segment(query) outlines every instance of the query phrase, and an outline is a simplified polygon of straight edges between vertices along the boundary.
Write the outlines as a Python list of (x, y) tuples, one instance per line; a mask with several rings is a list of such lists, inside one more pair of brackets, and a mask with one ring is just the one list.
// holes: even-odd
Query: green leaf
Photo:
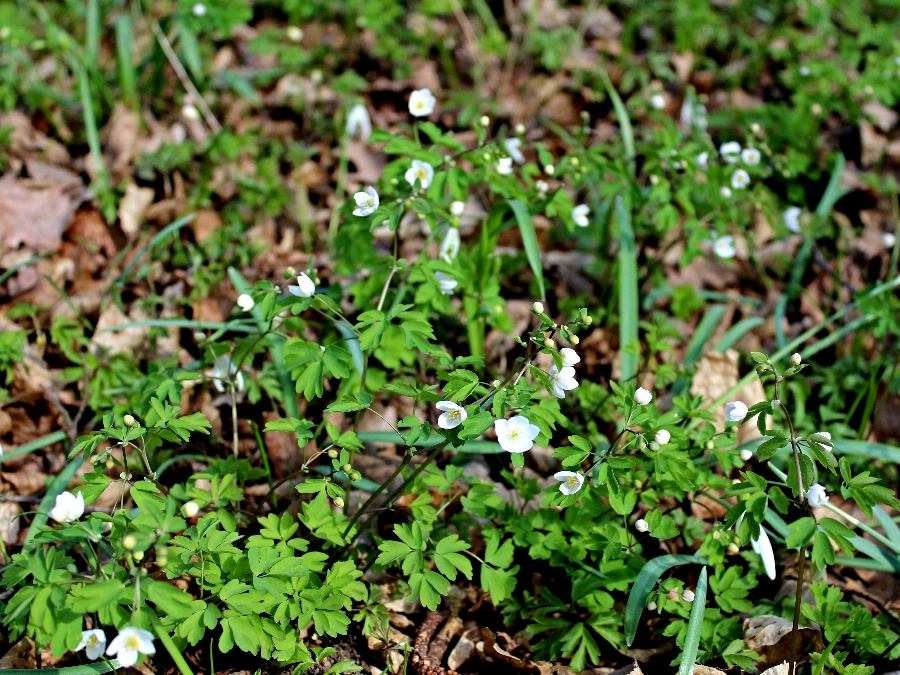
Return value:
[(703, 617), (706, 604), (707, 586), (707, 568), (703, 566), (698, 581), (692, 606), (679, 667), (679, 675), (689, 675), (693, 672), (699, 646)]
[(416, 572), (409, 576), (409, 584), (414, 599), (418, 599), (425, 608), (433, 610), (437, 608), (442, 598), (449, 592), (450, 586), (449, 580), (440, 574), (431, 570), (427, 570), (423, 572)]
[(508, 200), (507, 203), (512, 211), (520, 232), (527, 261), (533, 272), (538, 286), (538, 292), (541, 299), (545, 300), (545, 288), (542, 267), (541, 253), (532, 219), (527, 207), (524, 203), (518, 200)]
[(817, 528), (817, 523), (815, 518), (811, 517), (803, 517), (788, 525), (788, 534), (785, 540), (785, 544), (790, 548), (799, 548), (809, 542)]
[(661, 575), (674, 566), (686, 564), (707, 564), (705, 559), (695, 555), (671, 554), (657, 557), (646, 562), (640, 571), (630, 591), (626, 606), (624, 624), (626, 643), (629, 647), (633, 642), (647, 598), (656, 585)]
[(467, 579), (471, 580), (473, 571), (471, 563), (468, 558), (459, 552), (469, 550), (469, 545), (459, 539), (458, 535), (452, 534), (443, 538), (437, 543), (433, 557), (434, 562), (439, 571), (452, 581), (456, 579), (457, 571), (461, 572)]
[(618, 296), (621, 382), (631, 382), (638, 374), (638, 355), (629, 350), (639, 348), (638, 335), (638, 319), (639, 297), (637, 259), (637, 254), (630, 207), (623, 195), (617, 195), (615, 205), (615, 217), (619, 247), (618, 256)]
[(372, 403), (373, 398), (371, 394), (360, 392), (355, 392), (342, 398), (329, 405), (326, 409), (329, 412), (352, 412), (365, 409)]

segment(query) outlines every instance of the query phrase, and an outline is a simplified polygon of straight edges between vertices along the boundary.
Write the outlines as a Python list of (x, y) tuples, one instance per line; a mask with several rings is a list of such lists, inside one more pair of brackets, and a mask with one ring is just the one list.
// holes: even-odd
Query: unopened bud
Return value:
[(482, 115), (479, 120), (480, 125), (484, 127), (488, 127), (490, 124), (490, 120), (489, 116), (485, 115)]
[(570, 343), (573, 345), (578, 345), (580, 342), (580, 338), (576, 335), (571, 335), (569, 339)]
[(584, 326), (588, 326), (592, 324), (592, 318), (590, 315), (586, 315), (583, 319)]
[(182, 505), (181, 511), (183, 515), (187, 518), (194, 518), (199, 512), (199, 505), (194, 501), (189, 501)]
[(136, 423), (136, 419), (130, 414), (125, 414), (123, 418), (123, 421), (126, 426), (130, 427), (135, 425)]
[(532, 306), (532, 310), (536, 313), (544, 313), (544, 305), (539, 301), (535, 301)]
[(361, 473), (355, 470), (350, 473), (350, 477), (352, 481), (359, 481), (361, 478)]
[(772, 408), (778, 408), (781, 406), (781, 402), (779, 399), (775, 399), (771, 401), (771, 404)]
[(647, 606), (648, 611), (655, 611), (657, 608), (657, 604), (655, 601), (651, 601)]
[(791, 364), (795, 366), (799, 366), (802, 362), (802, 358), (800, 354), (798, 353), (793, 353), (790, 358)]
[(747, 462), (751, 460), (753, 456), (752, 451), (748, 449), (740, 450), (740, 457), (743, 462)]
[(555, 341), (551, 338), (547, 338), (544, 343), (544, 347), (552, 349), (556, 347)]
[(339, 497), (333, 498), (333, 502), (336, 508), (341, 509), (344, 507), (344, 502), (343, 498)]
[(327, 452), (328, 457), (332, 459), (336, 459), (338, 456), (338, 451), (333, 449)]
[(544, 169), (545, 173), (549, 176), (553, 176), (555, 173), (555, 167), (553, 164), (549, 164)]
[(727, 547), (727, 551), (729, 555), (736, 555), (738, 554), (740, 549), (739, 549), (738, 545), (734, 543), (730, 543)]
[(122, 543), (123, 547), (127, 550), (133, 550), (137, 544), (137, 540), (135, 536), (129, 534), (122, 538)]
[(348, 463), (347, 463), (342, 466), (342, 468), (343, 472), (349, 474), (352, 470), (352, 465)]

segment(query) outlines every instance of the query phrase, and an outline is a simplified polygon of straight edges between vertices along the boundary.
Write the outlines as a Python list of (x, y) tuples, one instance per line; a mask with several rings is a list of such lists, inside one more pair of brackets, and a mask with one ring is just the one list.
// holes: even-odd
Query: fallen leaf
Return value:
[(150, 188), (142, 188), (133, 183), (129, 183), (119, 206), (118, 212), (121, 230), (131, 239), (135, 238), (139, 232), (144, 216), (154, 197), (154, 190)]
[(115, 303), (110, 303), (100, 314), (92, 340), (93, 345), (104, 349), (113, 354), (128, 352), (133, 353), (142, 345), (150, 329), (145, 326), (135, 326), (121, 327), (146, 317), (136, 316), (130, 317), (124, 314)]
[(806, 660), (809, 654), (822, 649), (821, 631), (817, 628), (801, 627), (794, 633), (792, 621), (773, 615), (762, 615), (744, 619), (744, 638), (748, 647), (761, 655), (767, 665), (770, 665), (793, 659)]
[(17, 543), (20, 530), (20, 520), (18, 516), (21, 512), (21, 508), (17, 503), (10, 501), (0, 502), (0, 539), (4, 544), (8, 545)]
[(35, 252), (52, 252), (58, 249), (62, 241), (62, 236), (68, 226), (77, 207), (82, 199), (80, 195), (70, 194), (65, 186), (60, 184), (40, 185), (24, 179), (7, 176), (0, 180), (0, 253), (5, 249), (13, 250), (23, 246)]

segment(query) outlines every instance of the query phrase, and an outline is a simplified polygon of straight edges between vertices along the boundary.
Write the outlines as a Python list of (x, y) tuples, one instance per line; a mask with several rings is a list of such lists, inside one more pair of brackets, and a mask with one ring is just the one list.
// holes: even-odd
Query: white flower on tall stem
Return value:
[(735, 257), (736, 253), (734, 242), (734, 237), (730, 235), (725, 235), (716, 238), (713, 244), (713, 250), (716, 255), (721, 258), (728, 259)]
[(430, 115), (433, 111), (436, 104), (436, 100), (429, 88), (424, 88), (413, 91), (410, 96), (408, 106), (410, 114), (416, 117), (424, 117)]
[(495, 420), (494, 426), (498, 441), (502, 449), (508, 452), (519, 454), (530, 450), (533, 446), (534, 440), (540, 433), (540, 428), (533, 424), (524, 416), (516, 415), (508, 420), (502, 419)]
[(455, 227), (450, 227), (447, 231), (441, 243), (439, 250), (439, 256), (449, 263), (458, 254), (460, 247), (460, 237), (459, 230)]
[(77, 652), (84, 649), (88, 659), (93, 660), (100, 658), (103, 654), (107, 644), (107, 639), (105, 633), (102, 629), (83, 630), (81, 639), (74, 651)]
[(365, 143), (371, 137), (372, 127), (371, 119), (367, 109), (362, 103), (357, 103), (349, 110), (346, 120), (346, 135), (352, 138), (357, 137)]
[(748, 407), (744, 402), (737, 400), (726, 403), (725, 407), (726, 417), (727, 420), (733, 422), (742, 422), (748, 413)]
[(791, 206), (784, 211), (783, 220), (786, 228), (793, 233), (800, 233), (801, 231), (800, 220), (802, 212), (801, 208), (796, 206)]
[(741, 154), (742, 162), (748, 166), (755, 166), (759, 164), (761, 160), (761, 154), (758, 149), (749, 147), (742, 150)]
[(140, 654), (153, 655), (156, 651), (153, 643), (154, 635), (148, 631), (136, 627), (126, 626), (120, 630), (118, 634), (111, 642), (106, 652), (107, 656), (112, 656), (116, 657), (121, 667), (128, 668), (136, 663)]
[(590, 223), (589, 217), (590, 215), (590, 207), (585, 204), (579, 204), (572, 209), (571, 214), (572, 219), (577, 226), (582, 227), (588, 227)]
[(217, 356), (214, 362), (212, 377), (214, 387), (221, 393), (226, 392), (226, 383), (232, 380), (235, 388), (239, 391), (243, 391), (244, 387), (244, 382), (243, 375), (227, 354)]
[(696, 162), (699, 168), (706, 170), (708, 167), (709, 153), (705, 151), (700, 153), (696, 157)]
[(501, 157), (496, 163), (496, 171), (501, 175), (511, 175), (513, 172), (513, 159), (510, 157)]
[(822, 506), (830, 500), (825, 489), (821, 484), (813, 483), (806, 492), (806, 498), (811, 508)]
[(566, 346), (559, 351), (562, 358), (562, 363), (563, 367), (571, 367), (576, 365), (581, 362), (581, 358), (575, 350)]
[(289, 293), (297, 297), (308, 298), (313, 296), (316, 291), (316, 285), (306, 272), (302, 272), (297, 278), (297, 285), (289, 285), (287, 288)]
[(247, 312), (253, 309), (255, 303), (251, 295), (243, 293), (238, 296), (237, 300), (237, 304), (243, 311)]
[(719, 149), (719, 154), (725, 162), (730, 164), (737, 162), (740, 157), (742, 148), (739, 142), (731, 141), (722, 144)]
[(49, 513), (49, 517), (55, 521), (60, 523), (67, 524), (77, 521), (83, 515), (85, 506), (83, 494), (80, 491), (76, 496), (66, 490), (56, 497), (54, 506)]
[(770, 579), (774, 580), (776, 576), (775, 559), (771, 542), (764, 528), (760, 525), (758, 538), (751, 538), (751, 548), (760, 556), (766, 574)]
[(640, 405), (647, 405), (651, 402), (653, 397), (651, 392), (647, 389), (643, 387), (639, 387), (634, 394), (634, 401)]
[(353, 212), (353, 215), (360, 217), (368, 216), (376, 211), (379, 205), (379, 196), (374, 187), (368, 186), (364, 192), (356, 192), (353, 197), (357, 207)]
[(458, 282), (454, 277), (440, 271), (435, 272), (435, 277), (438, 283), (441, 292), (445, 295), (452, 295), (454, 290), (458, 287)]
[(419, 160), (412, 160), (412, 166), (405, 172), (405, 180), (413, 187), (418, 180), (421, 189), (427, 189), (432, 182), (434, 175), (434, 170), (432, 166), (426, 162)]
[(525, 162), (525, 158), (520, 149), (523, 141), (519, 138), (513, 137), (512, 138), (508, 138), (503, 141), (503, 147), (507, 154), (518, 164), (522, 164)]
[(653, 108), (657, 110), (661, 110), (665, 109), (666, 105), (666, 98), (662, 93), (658, 93), (651, 96), (650, 103)]
[(584, 483), (584, 477), (581, 473), (563, 470), (554, 474), (554, 479), (560, 482), (559, 491), (564, 495), (568, 496), (577, 493), (582, 487)]
[(561, 399), (565, 397), (565, 393), (578, 387), (578, 383), (575, 377), (575, 368), (568, 366), (558, 370), (554, 363), (549, 372), (550, 386), (550, 392), (556, 397)]
[(730, 182), (732, 189), (744, 189), (750, 185), (751, 180), (749, 175), (744, 169), (737, 169), (731, 176)]
[(436, 408), (442, 412), (438, 419), (438, 427), (449, 430), (460, 426), (467, 418), (467, 413), (464, 407), (450, 401), (441, 401), (436, 404)]

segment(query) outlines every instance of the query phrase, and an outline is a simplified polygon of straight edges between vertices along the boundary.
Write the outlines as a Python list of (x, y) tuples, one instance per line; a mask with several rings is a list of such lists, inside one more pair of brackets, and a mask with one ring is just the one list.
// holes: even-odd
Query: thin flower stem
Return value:
[(836, 506), (829, 502), (825, 502), (824, 506), (836, 514), (840, 516), (856, 527), (861, 529), (896, 553), (900, 555), (900, 547), (889, 539), (879, 533), (873, 528)]
[(803, 591), (804, 574), (806, 551), (806, 546), (800, 547), (795, 600), (793, 615), (789, 675), (795, 675), (796, 668), (798, 660), (799, 644), (799, 628)]

